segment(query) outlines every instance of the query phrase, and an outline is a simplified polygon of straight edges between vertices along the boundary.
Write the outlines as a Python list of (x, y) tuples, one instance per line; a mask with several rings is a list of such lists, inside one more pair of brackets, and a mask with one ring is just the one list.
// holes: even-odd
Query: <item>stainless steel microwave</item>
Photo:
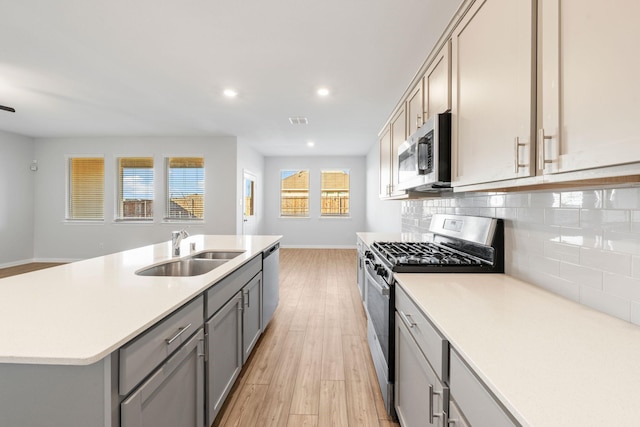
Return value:
[(428, 120), (398, 148), (398, 186), (401, 190), (424, 191), (429, 192), (450, 190), (451, 172), (451, 114), (449, 112), (435, 115)]

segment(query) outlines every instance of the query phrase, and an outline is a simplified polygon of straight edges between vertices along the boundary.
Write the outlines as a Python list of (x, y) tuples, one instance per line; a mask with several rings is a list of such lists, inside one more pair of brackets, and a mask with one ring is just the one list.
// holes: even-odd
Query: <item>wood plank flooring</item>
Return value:
[(63, 263), (36, 262), (38, 263), (29, 263), (11, 267), (8, 267), (0, 269), (0, 278), (10, 277), (11, 276), (24, 273), (43, 269), (63, 264)]
[(399, 426), (386, 416), (366, 338), (366, 319), (356, 284), (356, 251), (347, 249), (280, 249), (280, 302), (273, 318), (241, 373), (235, 387), (213, 425), (227, 427), (231, 426), (248, 427), (258, 426), (309, 427), (344, 426), (382, 427)]

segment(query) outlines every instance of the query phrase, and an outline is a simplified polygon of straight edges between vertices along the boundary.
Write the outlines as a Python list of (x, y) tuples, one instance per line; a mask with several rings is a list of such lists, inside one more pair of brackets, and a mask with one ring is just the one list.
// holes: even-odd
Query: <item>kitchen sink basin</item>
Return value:
[(189, 258), (187, 259), (177, 260), (164, 263), (142, 269), (136, 272), (137, 275), (144, 276), (195, 276), (207, 273), (218, 267), (228, 261), (228, 259), (212, 259)]
[(207, 251), (192, 255), (189, 259), (195, 259), (216, 260), (229, 260), (241, 255), (245, 251)]

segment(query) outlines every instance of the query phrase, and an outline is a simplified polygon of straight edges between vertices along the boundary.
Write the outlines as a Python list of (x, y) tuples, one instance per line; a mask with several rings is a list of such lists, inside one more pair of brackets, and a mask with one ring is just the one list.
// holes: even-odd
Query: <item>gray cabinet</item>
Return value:
[(208, 319), (205, 325), (207, 348), (206, 380), (207, 398), (207, 425), (211, 425), (235, 382), (244, 363), (257, 343), (262, 331), (262, 254), (255, 257), (244, 266), (210, 288), (206, 293), (206, 311)]
[(257, 274), (247, 285), (243, 287), (242, 293), (243, 305), (242, 328), (243, 350), (243, 364), (247, 360), (258, 340), (261, 334), (262, 330), (261, 326), (262, 322), (262, 274)]
[(242, 310), (243, 302), (242, 295), (239, 291), (234, 297), (211, 318), (206, 322), (205, 327), (207, 338), (208, 359), (207, 364), (207, 398), (208, 402), (207, 415), (207, 425), (211, 425), (220, 409), (239, 374), (243, 364), (242, 327)]
[(396, 343), (396, 363), (395, 408), (402, 427), (427, 426), (447, 427), (447, 416), (449, 396), (448, 389), (439, 379), (417, 344), (404, 320), (396, 313), (396, 324), (395, 335)]
[(457, 403), (460, 409), (468, 421), (470, 425), (479, 426), (508, 427), (519, 426), (502, 406), (485, 387), (455, 351), (451, 351), (450, 372), (450, 378), (451, 396)]
[(121, 427), (202, 427), (204, 419), (204, 335), (201, 329), (157, 369), (128, 397), (121, 403)]

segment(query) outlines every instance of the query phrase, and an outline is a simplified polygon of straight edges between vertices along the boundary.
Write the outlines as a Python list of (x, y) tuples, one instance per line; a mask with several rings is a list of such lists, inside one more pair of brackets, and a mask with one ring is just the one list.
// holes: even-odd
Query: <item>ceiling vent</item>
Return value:
[(308, 120), (306, 117), (300, 116), (296, 116), (292, 117), (289, 117), (289, 120), (291, 124), (308, 124)]

